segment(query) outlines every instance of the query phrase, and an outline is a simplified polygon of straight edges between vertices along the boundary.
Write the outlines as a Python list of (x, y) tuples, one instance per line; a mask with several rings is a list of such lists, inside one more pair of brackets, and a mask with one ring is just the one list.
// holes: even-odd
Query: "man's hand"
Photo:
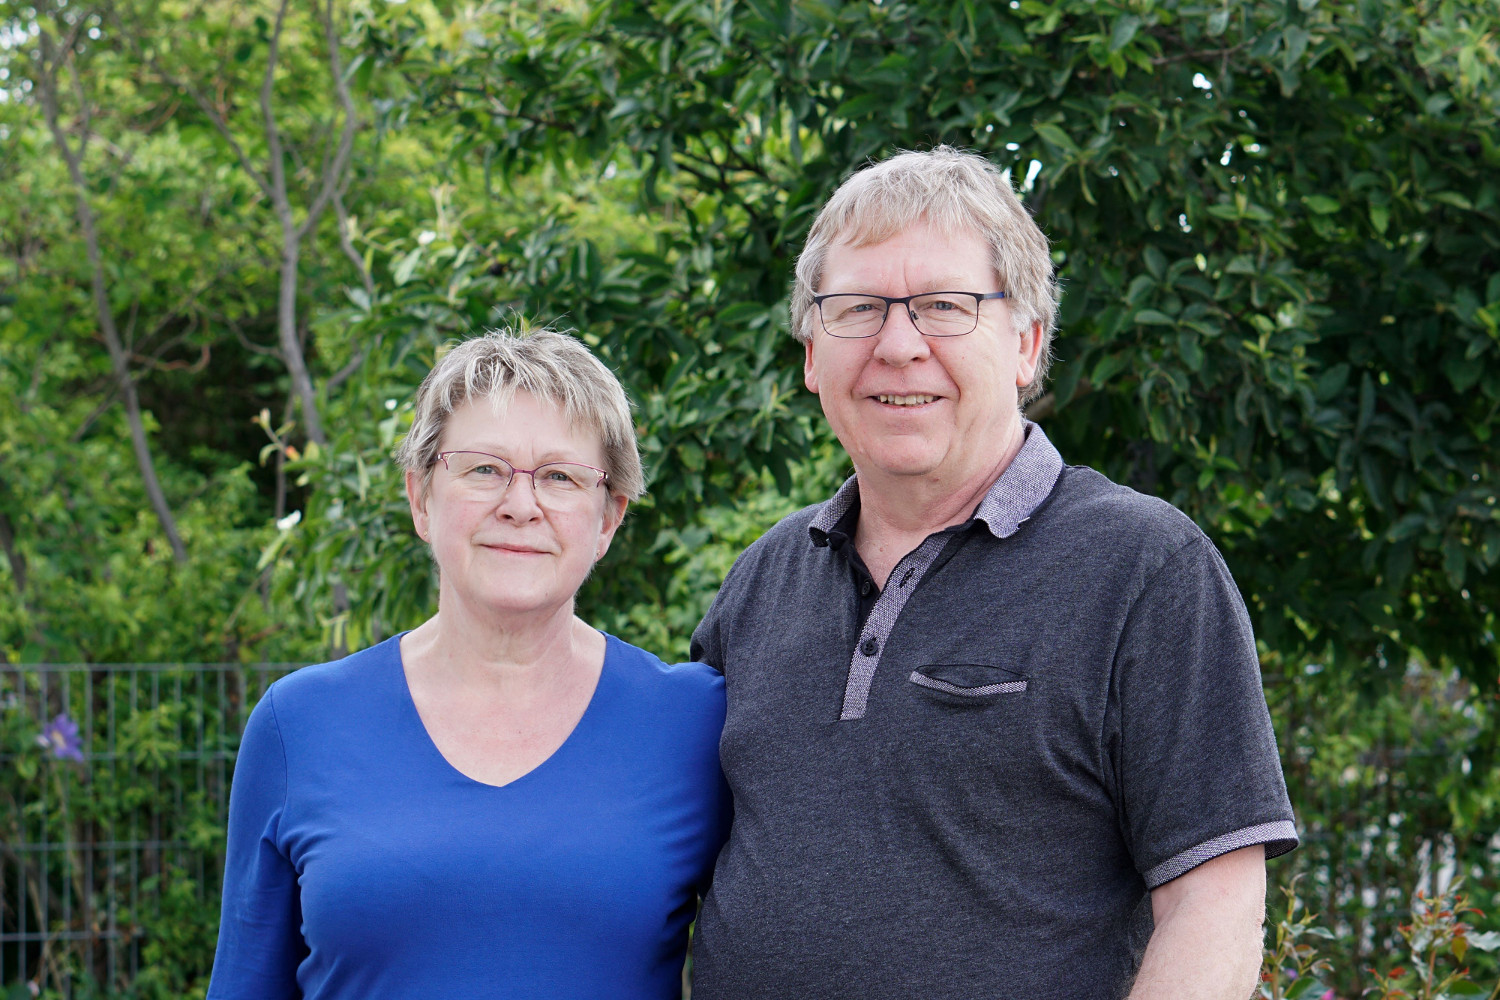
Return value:
[(1262, 960), (1264, 908), (1266, 880), (1263, 846), (1254, 845), (1214, 858), (1150, 892), (1155, 927), (1129, 1000), (1245, 1000), (1253, 994)]

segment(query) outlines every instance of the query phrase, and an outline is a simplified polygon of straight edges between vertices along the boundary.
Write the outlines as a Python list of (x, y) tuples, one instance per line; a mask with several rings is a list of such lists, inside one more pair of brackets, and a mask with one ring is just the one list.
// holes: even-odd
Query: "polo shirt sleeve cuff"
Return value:
[(1299, 844), (1294, 822), (1284, 820), (1247, 827), (1222, 835), (1188, 849), (1152, 868), (1143, 875), (1148, 889), (1153, 889), (1180, 876), (1211, 859), (1241, 848), (1261, 844), (1265, 846), (1266, 859), (1270, 859), (1288, 853)]

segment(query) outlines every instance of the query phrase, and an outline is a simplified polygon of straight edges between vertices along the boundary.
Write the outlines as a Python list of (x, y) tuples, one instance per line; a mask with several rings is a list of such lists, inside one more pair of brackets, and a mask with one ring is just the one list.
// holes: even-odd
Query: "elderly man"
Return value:
[(693, 655), (725, 673), (729, 704), (720, 757), (735, 798), (734, 826), (703, 907), (695, 950), (695, 1000), (1159, 998), (1244, 1000), (1259, 970), (1266, 859), (1293, 849), (1296, 834), (1260, 682), (1257, 654), (1245, 608), (1217, 550), (1187, 516), (1083, 467), (1070, 466), (1019, 407), (1040, 390), (1057, 300), (1048, 243), (993, 165), (973, 155), (942, 147), (890, 158), (849, 178), (818, 215), (797, 268), (791, 324), (806, 348), (805, 376), (856, 472), (830, 500), (787, 517), (741, 555), (693, 640)]

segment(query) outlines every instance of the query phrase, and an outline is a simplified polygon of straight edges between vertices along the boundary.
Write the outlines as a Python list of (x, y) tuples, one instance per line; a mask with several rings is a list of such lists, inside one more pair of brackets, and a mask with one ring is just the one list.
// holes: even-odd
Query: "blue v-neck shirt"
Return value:
[(209, 1000), (444, 998), (676, 998), (690, 921), (729, 825), (729, 797), (718, 762), (718, 741), (724, 718), (724, 679), (704, 664), (668, 664), (609, 635), (597, 690), (574, 731), (552, 757), (505, 787), (480, 783), (455, 770), (434, 746), (409, 695), (397, 637), (333, 663), (304, 668), (274, 683), (248, 719), (231, 793), (223, 911)]

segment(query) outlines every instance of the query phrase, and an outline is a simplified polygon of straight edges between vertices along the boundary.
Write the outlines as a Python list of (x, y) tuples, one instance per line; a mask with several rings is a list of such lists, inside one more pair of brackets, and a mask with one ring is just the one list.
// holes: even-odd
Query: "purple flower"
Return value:
[(80, 762), (84, 760), (78, 725), (65, 713), (59, 713), (43, 730), (36, 738), (38, 745), (50, 751), (55, 759), (69, 759)]

